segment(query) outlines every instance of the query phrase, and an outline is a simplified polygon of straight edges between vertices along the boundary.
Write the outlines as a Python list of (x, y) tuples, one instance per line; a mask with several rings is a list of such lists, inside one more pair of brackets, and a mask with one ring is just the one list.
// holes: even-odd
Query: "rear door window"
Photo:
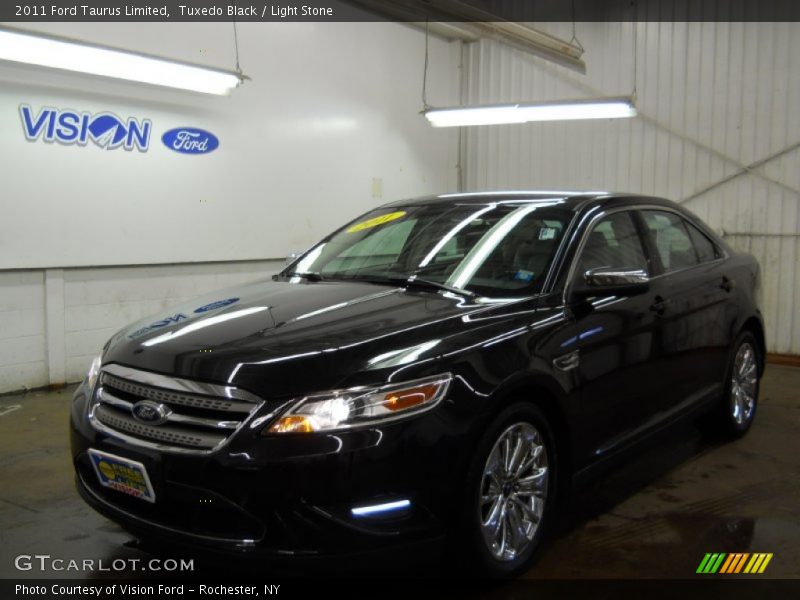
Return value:
[(686, 226), (699, 260), (702, 263), (712, 261), (720, 257), (720, 253), (712, 241), (696, 227), (687, 221)]
[(700, 262), (685, 222), (681, 217), (674, 213), (663, 211), (646, 210), (641, 212), (645, 223), (645, 230), (652, 247), (656, 249), (665, 273), (671, 272), (694, 266)]

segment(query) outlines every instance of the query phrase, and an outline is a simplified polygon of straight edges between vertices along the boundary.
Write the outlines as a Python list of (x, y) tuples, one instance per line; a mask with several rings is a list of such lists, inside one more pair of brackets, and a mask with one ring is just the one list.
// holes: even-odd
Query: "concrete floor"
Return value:
[[(800, 385), (800, 369), (770, 365), (764, 378), (757, 421), (746, 438), (727, 445), (709, 441), (692, 425), (673, 430), (625, 465), (576, 497), (559, 522), (555, 535), (526, 577), (556, 579), (585, 578), (692, 578), (705, 552), (770, 552), (775, 554), (763, 578), (800, 578)], [(44, 576), (40, 573), (15, 571), (13, 558), (20, 554), (49, 554), (54, 557), (103, 559), (107, 565), (116, 558), (148, 558), (148, 554), (135, 543), (128, 534), (87, 507), (74, 492), (66, 426), (72, 387), (56, 392), (40, 392), (0, 397), (0, 578)], [(52, 577), (85, 577), (81, 572), (53, 572)]]

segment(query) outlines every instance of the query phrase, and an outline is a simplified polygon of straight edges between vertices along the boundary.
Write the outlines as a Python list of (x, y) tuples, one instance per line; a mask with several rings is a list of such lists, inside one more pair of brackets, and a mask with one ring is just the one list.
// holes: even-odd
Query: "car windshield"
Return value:
[(377, 209), (350, 223), (314, 247), (283, 274), (328, 280), (363, 280), (379, 283), (408, 282), (492, 297), (521, 296), (539, 293), (570, 216), (557, 200), (545, 201), (514, 201), (479, 204), (426, 204)]

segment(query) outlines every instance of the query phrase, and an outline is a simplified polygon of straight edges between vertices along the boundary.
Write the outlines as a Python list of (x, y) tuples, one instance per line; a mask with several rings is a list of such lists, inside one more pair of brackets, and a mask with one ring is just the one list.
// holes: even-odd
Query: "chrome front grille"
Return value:
[[(97, 429), (133, 444), (167, 451), (187, 453), (210, 453), (222, 447), (262, 404), (261, 399), (243, 390), (228, 386), (222, 386), (169, 377), (114, 364), (103, 367), (94, 393), (89, 414), (90, 423)], [(155, 419), (147, 420), (135, 415), (134, 407), (142, 404), (155, 408)]]
[(108, 387), (126, 392), (144, 399), (149, 399), (159, 402), (204, 409), (248, 413), (252, 408), (252, 403), (242, 402), (226, 398), (220, 398), (177, 392), (140, 384), (115, 376), (107, 372), (103, 372), (103, 381)]

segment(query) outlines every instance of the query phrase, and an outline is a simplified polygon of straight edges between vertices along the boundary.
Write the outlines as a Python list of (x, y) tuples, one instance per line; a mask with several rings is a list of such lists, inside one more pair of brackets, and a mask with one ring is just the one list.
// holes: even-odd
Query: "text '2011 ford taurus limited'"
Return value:
[(448, 195), (389, 204), (363, 215), (320, 242), (273, 278), (212, 294), (121, 330), (108, 342), (75, 395), (71, 416), (72, 448), (79, 492), (91, 506), (136, 534), (265, 558), (350, 555), (430, 541), (446, 543), (479, 573), (495, 576), (516, 575), (529, 565), (553, 515), (559, 492), (671, 422), (703, 413), (720, 430), (734, 437), (746, 432), (754, 419), (765, 352), (762, 318), (757, 303), (760, 270), (752, 257), (736, 252), (693, 215), (665, 199), (589, 193), (529, 192)]

